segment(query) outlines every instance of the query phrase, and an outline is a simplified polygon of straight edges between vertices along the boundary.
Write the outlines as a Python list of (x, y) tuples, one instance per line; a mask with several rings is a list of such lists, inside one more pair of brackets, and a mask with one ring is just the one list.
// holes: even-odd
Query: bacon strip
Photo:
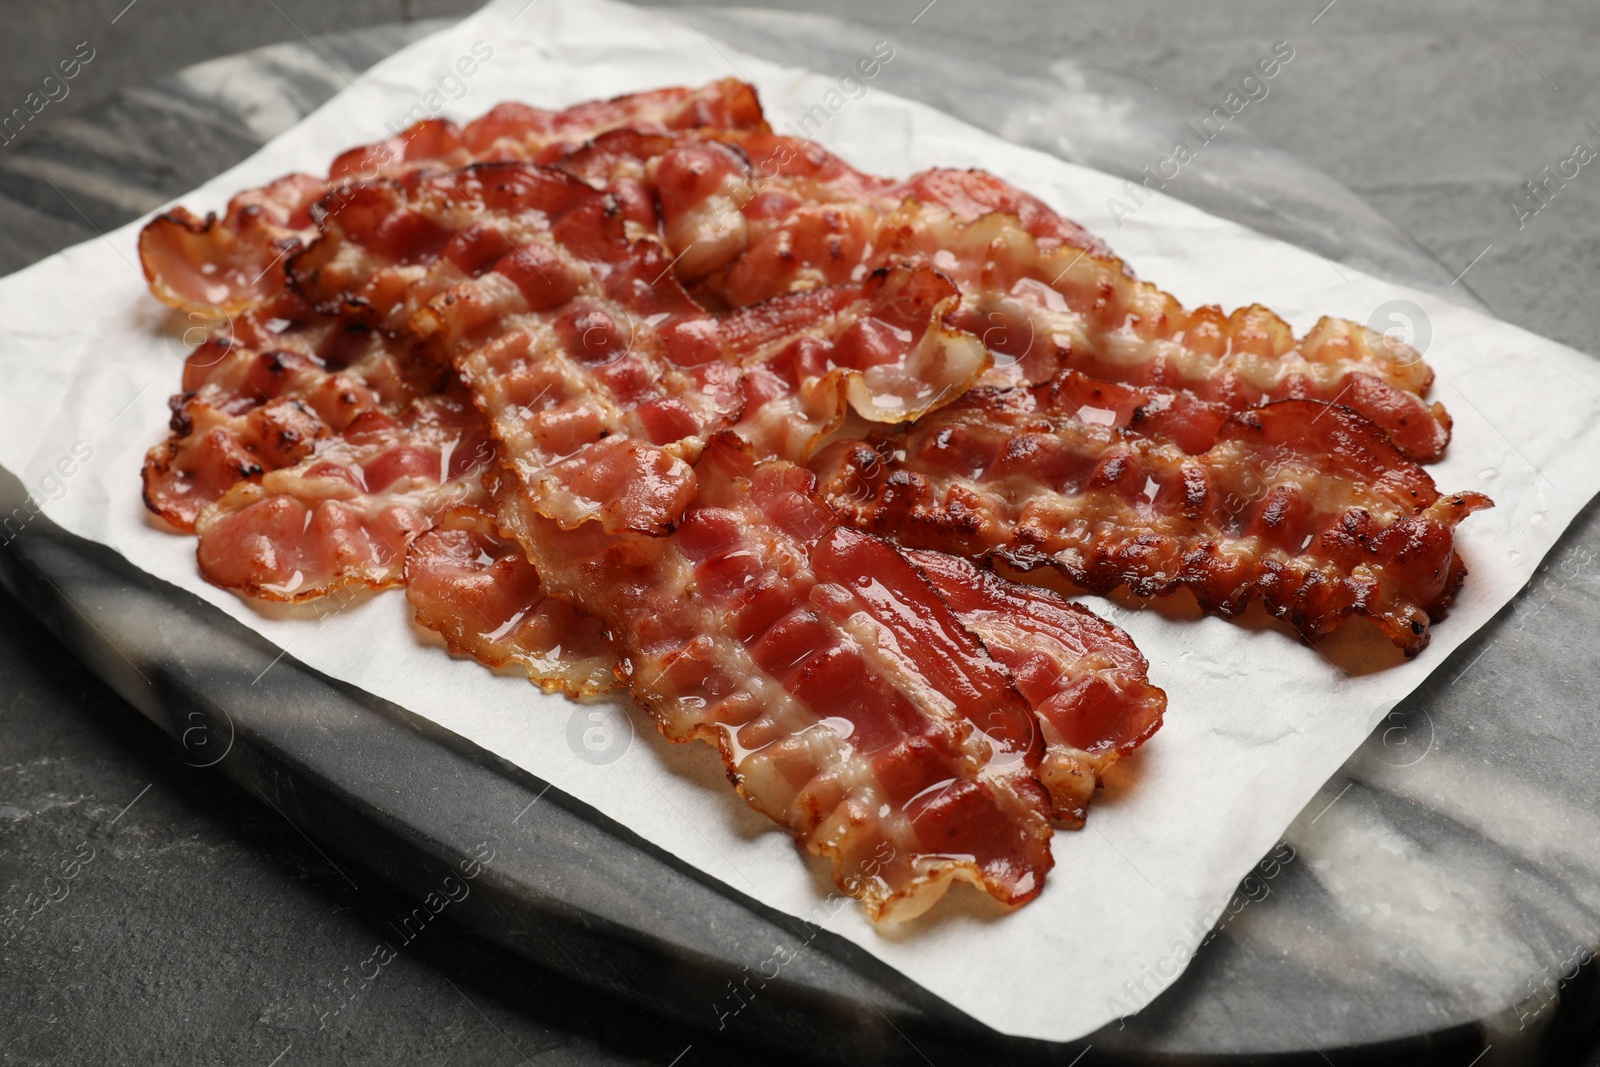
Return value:
[(904, 544), (999, 560), (1022, 572), (1048, 567), (1085, 589), (1104, 594), (1125, 586), (1138, 596), (1163, 596), (1187, 588), (1206, 611), (1235, 616), (1256, 598), (1309, 641), (1326, 634), (1352, 615), (1367, 615), (1409, 656), (1427, 645), (1429, 622), (1444, 610), (1466, 574), (1453, 545), (1453, 529), (1463, 517), (1492, 503), (1476, 492), (1441, 497), (1426, 471), (1400, 454), (1378, 428), (1346, 408), (1309, 401), (1284, 401), (1232, 415), (1210, 450), (1195, 457), (1168, 443), (1124, 434), (1087, 418), (1074, 399), (1084, 384), (1067, 373), (1062, 384), (1010, 390), (976, 389), (897, 436), (835, 446), (817, 459), (825, 496), (853, 525), (891, 535)]
[(1039, 718), (1046, 750), (1038, 775), (1052, 797), (1055, 818), (1073, 829), (1083, 826), (1088, 801), (1110, 767), (1153, 735), (1161, 724), (1167, 701), (1165, 693), (1148, 682), (1148, 664), (1124, 631), (1052, 591), (1011, 582), (955, 556), (929, 551), (906, 552), (965, 626), (1010, 673)]
[(202, 574), (214, 584), (263, 600), (303, 602), (348, 587), (382, 588), (400, 583), (408, 544), (451, 508), (484, 500), (478, 471), (495, 455), (480, 416), (462, 396), (443, 394), (419, 400), (399, 419), (374, 411), (357, 418), (344, 433), (298, 464), (238, 482), (199, 514), (197, 556)]
[[(608, 528), (662, 533), (674, 523), (694, 491), (688, 468), (707, 436), (733, 418), (741, 404), (738, 369), (723, 360), (715, 323), (677, 286), (658, 242), (628, 239), (614, 199), (561, 172), (530, 164), (493, 164), (372, 190), (372, 200), (386, 199), (390, 209), (330, 218), (330, 230), (292, 269), (298, 283), (319, 294), (330, 279), (368, 278), (360, 292), (340, 288), (334, 299), (361, 304), (366, 290), (395, 292), (389, 303), (430, 300), (406, 317), (410, 329), (451, 358), (506, 448), (508, 460), (546, 514), (569, 526), (600, 517)], [(472, 259), (455, 256), (456, 248), (474, 248), (500, 237), (513, 250)], [(390, 227), (415, 237), (385, 247), (381, 237)]]
[(695, 292), (736, 307), (815, 287), (845, 284), (889, 263), (927, 264), (949, 275), (965, 296), (955, 324), (985, 338), (998, 354), (987, 385), (1039, 384), (1070, 368), (1109, 382), (1167, 388), (1230, 412), (1280, 399), (1318, 399), (1352, 406), (1387, 431), (1401, 450), (1421, 463), (1438, 460), (1449, 442), (1450, 419), (1441, 406), (1423, 401), (1434, 375), (1415, 351), (1351, 322), (1325, 318), (1298, 341), (1284, 320), (1257, 305), (1226, 315), (1213, 306), (1187, 311), (1170, 295), (1134, 278), (1119, 258), (1038, 201), (981, 172), (929, 171), (897, 184), (862, 176), (782, 137), (734, 135), (727, 140), (758, 152), (750, 158), (713, 143), (691, 140), (661, 153), (654, 165), (665, 236), (680, 275)]
[(309, 175), (291, 174), (260, 188), (235, 195), (220, 219), (213, 213), (201, 219), (179, 206), (153, 219), (140, 233), (138, 244), (142, 267), (152, 293), (166, 304), (181, 308), (191, 306), (211, 314), (235, 314), (283, 289), (282, 259), (298, 244), (311, 225), (310, 206), (325, 190), (325, 183)]
[(538, 575), (517, 545), (498, 537), (491, 514), (478, 508), (460, 507), (441, 515), (435, 527), (411, 543), (405, 562), (406, 594), (418, 623), (441, 634), (450, 650), (496, 668), (515, 666), (543, 689), (582, 698), (617, 687), (617, 658), (596, 619), (545, 593)]
[[(1102, 243), (1037, 199), (986, 172), (931, 169), (901, 182), (862, 173), (812, 143), (766, 132), (698, 130), (675, 138), (635, 141), (631, 146), (649, 166), (661, 204), (664, 236), (677, 258), (678, 274), (701, 295), (737, 308), (817, 285), (838, 285), (853, 281), (901, 256), (906, 234), (895, 232), (893, 214), (909, 199), (932, 205), (967, 223), (995, 211), (1009, 212), (1047, 250), (1068, 246), (1109, 255)], [(619, 141), (610, 148), (613, 159), (625, 149)], [(928, 263), (931, 254), (921, 252), (916, 259)]]
[(968, 222), (992, 211), (1008, 211), (1048, 249), (1066, 244), (1104, 254), (1107, 249), (1078, 225), (1059, 216), (1041, 201), (984, 172), (933, 169), (900, 183), (858, 171), (813, 143), (760, 130), (700, 128), (657, 137), (610, 133), (551, 162), (615, 192), (619, 182), (636, 182), (641, 175), (653, 185), (661, 203), (664, 235), (675, 253), (678, 276), (694, 287), (695, 295), (738, 308), (814, 285), (837, 285), (859, 280), (886, 261), (875, 253), (896, 243), (873, 235), (908, 197), (937, 206)]
[(1213, 305), (1187, 311), (1169, 294), (1134, 278), (1120, 258), (1065, 248), (1047, 249), (1010, 217), (996, 212), (971, 223), (909, 204), (886, 224), (905, 243), (901, 251), (926, 250), (968, 296), (959, 324), (987, 336), (1002, 354), (987, 384), (1041, 384), (1068, 368), (1108, 382), (1162, 387), (1233, 412), (1280, 399), (1309, 399), (1340, 403), (1361, 413), (1387, 432), (1401, 452), (1422, 463), (1440, 459), (1449, 441), (1450, 420), (1441, 405), (1423, 401), (1434, 374), (1416, 351), (1350, 321), (1323, 318), (1302, 339), (1278, 316), (1256, 304), (1225, 315)]
[[(849, 410), (872, 422), (906, 421), (963, 392), (987, 365), (988, 355), (976, 339), (943, 323), (960, 293), (929, 269), (879, 271), (860, 284), (780, 298), (717, 321), (706, 315), (676, 283), (659, 243), (628, 238), (615, 201), (563, 172), (529, 164), (478, 164), (460, 171), (367, 185), (337, 195), (322, 209), (324, 233), (289, 266), (293, 285), (325, 311), (337, 312), (375, 330), (413, 330), (453, 357), (545, 514), (569, 526), (600, 515), (609, 529), (666, 530), (685, 506), (690, 488), (687, 470), (707, 436), (746, 410), (740, 426), (771, 455), (804, 455), (817, 439), (838, 427)], [(739, 364), (767, 372), (739, 389)], [(617, 480), (611, 470), (649, 471), (644, 481)], [(653, 454), (650, 464), (634, 462), (641, 451)]]
[(672, 88), (583, 103), (557, 112), (505, 102), (463, 127), (445, 119), (424, 119), (385, 141), (347, 151), (333, 161), (327, 181), (299, 173), (235, 196), (221, 219), (212, 214), (202, 220), (180, 206), (156, 218), (140, 233), (140, 261), (154, 296), (175, 307), (198, 305), (213, 313), (236, 314), (282, 291), (284, 255), (315, 237), (310, 205), (341, 185), (466, 166), (469, 162), (548, 159), (605, 131), (622, 127), (661, 132), (707, 125), (733, 129), (767, 129), (754, 88), (726, 78), (696, 89)]
[(463, 127), (447, 119), (424, 119), (387, 140), (348, 150), (337, 157), (330, 168), (330, 181), (368, 181), (380, 178), (398, 178), (421, 167), (436, 170), (454, 169), (476, 162), (547, 162), (569, 148), (621, 127), (642, 133), (657, 133), (701, 127), (766, 130), (766, 124), (755, 89), (748, 84), (728, 77), (696, 88), (674, 87), (629, 94), (602, 101), (587, 101), (559, 111), (537, 108), (516, 102), (503, 102)]
[(568, 530), (539, 515), (520, 491), (503, 496), (500, 519), (525, 549), (550, 590), (601, 618), (613, 636), (629, 691), (671, 740), (702, 739), (718, 747), (738, 791), (755, 807), (788, 828), (808, 850), (831, 861), (836, 885), (862, 901), (873, 918), (911, 918), (933, 904), (954, 880), (969, 880), (1008, 905), (1035, 897), (1049, 868), (1049, 802), (1035, 775), (1042, 749), (1030, 710), (1003, 667), (990, 658), (907, 558), (881, 539), (836, 526), (805, 470), (777, 461), (757, 464), (736, 435), (716, 436), (694, 469), (699, 495), (672, 534), (658, 537), (607, 533), (595, 522)]
[(215, 328), (184, 360), (183, 392), (171, 398), (171, 437), (148, 453), (144, 469), (144, 496), (149, 508), (178, 529), (191, 530), (200, 512), (239, 480), (295, 464), (366, 412), (399, 413), (416, 397), (442, 386), (436, 366), (429, 381), (419, 381), (410, 341), (320, 315), (291, 293), (282, 295)]

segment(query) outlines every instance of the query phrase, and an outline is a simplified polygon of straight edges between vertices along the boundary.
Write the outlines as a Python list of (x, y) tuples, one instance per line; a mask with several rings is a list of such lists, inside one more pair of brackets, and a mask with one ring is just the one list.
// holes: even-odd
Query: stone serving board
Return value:
[[(1070, 1045), (1019, 1042), (996, 1035), (836, 937), (812, 932), (700, 874), (559, 791), (427, 722), (283, 657), (267, 685), (250, 685), (281, 651), (194, 597), (138, 572), (113, 552), (36, 521), (0, 553), (0, 580), (133, 705), (169, 732), (186, 761), (226, 772), (331, 848), (420, 895), (488, 838), (498, 843), (492, 875), (455, 917), (496, 942), (588, 985), (702, 1026), (740, 968), (785, 945), (798, 959), (728, 1024), (743, 1040), (836, 1062), (1115, 1062), (1538, 1063), (1571, 1047), (1600, 1020), (1600, 773), (1600, 722), (1591, 714), (1593, 635), (1600, 633), (1600, 524), (1591, 505), (1518, 598), (1392, 714), (1301, 814), (1241, 889), (1182, 978), (1157, 1000), (1133, 985), (1122, 1000), (1134, 1015)], [(201, 64), (40, 129), (0, 160), (0, 269), (10, 270), (151, 209), (233, 165), (337, 92), (351, 76), (440, 24), (417, 23), (264, 48)], [(1129, 177), (1168, 153), (1184, 117), (1141, 81), (1055, 57), (951, 53), (901, 44), (877, 85), (1061, 158)], [(1382, 276), (1472, 301), (1444, 268), (1342, 186), (1282, 153), (1230, 132), (1169, 191), (1208, 210)], [(879, 35), (826, 18), (749, 10), (687, 8), (699, 28), (751, 52), (824, 71), (843, 68)], [(21, 503), (22, 486), (6, 474), (0, 492), (4, 512)]]

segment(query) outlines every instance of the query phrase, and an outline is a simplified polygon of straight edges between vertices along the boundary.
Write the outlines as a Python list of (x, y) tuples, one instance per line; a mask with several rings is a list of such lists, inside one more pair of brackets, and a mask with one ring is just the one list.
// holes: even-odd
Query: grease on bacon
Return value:
[(1018, 689), (1035, 709), (1046, 750), (1037, 773), (1052, 798), (1055, 818), (1073, 829), (1083, 825), (1089, 800), (1111, 766), (1143, 744), (1160, 726), (1167, 702), (1165, 693), (1148, 682), (1148, 663), (1124, 631), (1053, 591), (1012, 582), (958, 557), (920, 549), (906, 553), (968, 629), (1012, 675)]
[(424, 119), (385, 141), (348, 150), (334, 160), (326, 180), (298, 173), (236, 196), (220, 218), (213, 213), (202, 219), (180, 206), (154, 219), (139, 235), (140, 262), (154, 295), (174, 307), (196, 306), (233, 315), (279, 293), (284, 286), (283, 258), (316, 237), (311, 205), (342, 187), (424, 171), (447, 170), (482, 161), (546, 161), (605, 131), (620, 128), (662, 132), (704, 126), (733, 129), (766, 129), (754, 88), (726, 78), (695, 89), (671, 88), (627, 95), (610, 100), (584, 102), (560, 111), (504, 102), (463, 127), (447, 119)]
[(1367, 616), (1409, 655), (1426, 646), (1430, 622), (1444, 611), (1466, 574), (1454, 544), (1454, 526), (1491, 502), (1476, 492), (1441, 496), (1426, 471), (1400, 453), (1378, 428), (1348, 408), (1311, 401), (1280, 401), (1229, 416), (1211, 449), (1193, 457), (1169, 442), (1127, 433), (1085, 413), (1081, 397), (1095, 385), (1068, 371), (1054, 383), (1029, 389), (977, 389), (898, 436), (834, 445), (815, 462), (830, 501), (857, 526), (889, 533), (906, 545), (941, 549), (977, 559), (994, 558), (1023, 573), (1049, 567), (1084, 589), (1105, 594), (1124, 587), (1140, 596), (1164, 596), (1187, 588), (1206, 611), (1235, 616), (1256, 598), (1310, 641), (1326, 634), (1354, 615)]
[(263, 600), (302, 602), (349, 587), (386, 588), (402, 581), (408, 545), (452, 508), (486, 500), (480, 473), (495, 455), (487, 430), (469, 400), (458, 391), (419, 399), (397, 417), (370, 410), (300, 463), (237, 482), (199, 514), (197, 556), (202, 574), (214, 584)]
[(1172, 296), (1137, 278), (1101, 244), (1035, 199), (980, 171), (930, 170), (898, 184), (858, 173), (812, 145), (768, 134), (733, 134), (723, 143), (692, 138), (667, 150), (659, 141), (647, 146), (662, 207), (663, 232), (682, 278), (697, 293), (737, 308), (788, 293), (860, 280), (873, 269), (896, 263), (925, 264), (947, 274), (964, 295), (956, 324), (989, 341), (997, 356), (986, 385), (1039, 384), (1070, 368), (1113, 383), (1160, 387), (1227, 413), (1279, 399), (1317, 399), (1351, 406), (1382, 427), (1406, 454), (1423, 463), (1440, 459), (1449, 440), (1450, 420), (1442, 405), (1425, 401), (1433, 374), (1415, 350), (1349, 321), (1324, 318), (1302, 339), (1271, 311), (1255, 305), (1227, 314), (1212, 306), (1186, 310)]
[(150, 509), (178, 529), (191, 530), (201, 510), (216, 500), (236, 482), (297, 463), (368, 411), (398, 412), (419, 395), (438, 389), (437, 375), (426, 381), (417, 380), (409, 341), (319, 314), (296, 295), (284, 293), (213, 330), (184, 360), (182, 392), (171, 398), (170, 437), (147, 454), (143, 475), (145, 500)]
[(964, 393), (989, 365), (989, 355), (977, 338), (948, 324), (961, 295), (943, 276), (925, 268), (894, 267), (874, 271), (864, 282), (785, 294), (727, 314), (719, 322), (722, 339), (743, 368), (744, 406), (736, 430), (763, 454), (803, 461), (851, 415), (868, 425), (909, 422)]
[(601, 618), (613, 638), (630, 692), (670, 740), (705, 739), (720, 751), (734, 785), (753, 806), (789, 829), (808, 850), (831, 861), (835, 884), (860, 900), (874, 918), (911, 918), (933, 904), (957, 879), (972, 882), (1006, 904), (1019, 904), (1037, 895), (1050, 864), (1050, 802), (1035, 773), (1043, 749), (1031, 710), (1006, 671), (962, 625), (916, 566), (885, 540), (838, 526), (805, 469), (780, 461), (757, 463), (737, 436), (723, 433), (706, 449), (694, 470), (699, 494), (672, 533), (662, 536), (607, 532), (595, 522), (568, 529), (540, 515), (520, 491), (502, 496), (500, 522), (522, 544), (549, 590)]
[(515, 667), (546, 691), (586, 698), (617, 687), (617, 658), (598, 620), (547, 594), (536, 570), (526, 559), (518, 545), (499, 536), (491, 513), (479, 507), (461, 506), (442, 513), (434, 527), (410, 543), (405, 562), (406, 595), (417, 623), (440, 634), (451, 651), (495, 668)]

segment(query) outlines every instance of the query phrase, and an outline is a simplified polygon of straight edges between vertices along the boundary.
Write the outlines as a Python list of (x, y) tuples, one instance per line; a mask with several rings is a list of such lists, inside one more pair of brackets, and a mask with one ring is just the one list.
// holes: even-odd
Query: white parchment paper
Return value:
[[(1055, 836), (1056, 865), (1039, 900), (1009, 915), (963, 887), (917, 924), (881, 931), (836, 900), (821, 868), (729, 791), (709, 747), (669, 747), (644, 724), (621, 758), (599, 764), (581, 742), (591, 711), (442, 653), (410, 627), (402, 595), (384, 594), (320, 620), (269, 618), (197, 578), (193, 541), (150, 525), (139, 498), (142, 454), (164, 436), (166, 397), (178, 387), (182, 351), (169, 311), (147, 295), (134, 252), (139, 222), (61, 253), (0, 283), (0, 463), (22, 477), (51, 518), (74, 532), (112, 546), (146, 571), (200, 595), (312, 666), (405, 706), (514, 761), (715, 876), (777, 908), (821, 922), (999, 1031), (1042, 1039), (1071, 1040), (1134, 1008), (1175, 978), (1244, 874), (1383, 716), (1512, 597), (1600, 482), (1600, 364), (1577, 352), (1429, 295), (1375, 279), (1158, 195), (1117, 229), (1108, 213), (1122, 182), (1007, 143), (942, 114), (874, 89), (834, 110), (842, 71), (813, 73), (779, 67), (708, 40), (679, 16), (598, 0), (498, 0), (474, 16), (385, 60), (313, 116), (182, 202), (194, 210), (221, 209), (231, 193), (295, 169), (321, 174), (337, 150), (380, 138), (416, 104), (432, 108), (467, 86), (446, 112), (465, 119), (506, 98), (547, 106), (736, 74), (757, 84), (775, 127), (820, 103), (835, 111), (816, 137), (862, 169), (900, 176), (931, 165), (988, 167), (1113, 241), (1119, 255), (1188, 305), (1265, 303), (1303, 332), (1324, 312), (1365, 322), (1386, 301), (1409, 300), (1426, 312), (1440, 398), (1457, 419), (1448, 459), (1431, 469), (1443, 490), (1482, 489), (1499, 507), (1468, 519), (1458, 539), (1472, 572), (1458, 603), (1416, 661), (1354, 676), (1280, 632), (1210, 619), (1180, 622), (1091, 602), (1132, 633), (1171, 699), (1165, 727), (1104, 789), (1084, 831)], [(470, 78), (452, 72), (463, 55), (481, 59)], [(707, 1023), (729, 1005), (707, 1005)]]

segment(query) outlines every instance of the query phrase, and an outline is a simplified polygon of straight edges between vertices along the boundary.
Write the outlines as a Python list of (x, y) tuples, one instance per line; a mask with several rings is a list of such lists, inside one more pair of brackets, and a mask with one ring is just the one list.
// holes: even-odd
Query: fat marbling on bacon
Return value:
[(1189, 590), (1205, 611), (1235, 616), (1256, 599), (1311, 641), (1358, 615), (1368, 617), (1409, 656), (1426, 647), (1429, 624), (1450, 602), (1466, 574), (1452, 535), (1457, 522), (1491, 503), (1477, 492), (1442, 496), (1425, 469), (1405, 457), (1377, 427), (1348, 408), (1299, 399), (1271, 403), (1230, 415), (1208, 450), (1192, 455), (1167, 440), (1127, 433), (1099, 417), (1101, 385), (1069, 371), (1044, 386), (976, 389), (900, 434), (836, 444), (815, 463), (830, 501), (857, 527), (891, 532), (901, 543), (1003, 562), (1017, 571), (1054, 570), (1081, 588), (1104, 594), (1124, 587), (1142, 597)]
[(437, 524), (410, 543), (405, 560), (406, 594), (418, 623), (439, 633), (450, 650), (494, 668), (513, 667), (522, 671), (544, 690), (583, 698), (617, 687), (617, 657), (598, 620), (575, 609), (569, 602), (547, 594), (539, 575), (516, 543), (499, 535), (492, 512), (476, 506), (459, 506), (440, 514)]
[(471, 401), (459, 388), (417, 400), (396, 418), (375, 411), (364, 414), (297, 464), (240, 480), (199, 513), (196, 523), (197, 557), (202, 574), (214, 584), (262, 600), (301, 602), (347, 588), (382, 589), (402, 582), (408, 545), (452, 508), (486, 502), (480, 474), (495, 454), (486, 430)]
[[(625, 205), (566, 173), (536, 164), (478, 164), (442, 174), (420, 174), (340, 192), (322, 213), (322, 236), (290, 261), (292, 287), (322, 311), (375, 331), (408, 332), (454, 363), (484, 412), (517, 475), (540, 501), (541, 512), (568, 525), (599, 517), (609, 528), (669, 529), (691, 490), (686, 471), (709, 433), (734, 424), (766, 454), (802, 458), (851, 414), (872, 424), (909, 421), (966, 390), (988, 366), (990, 356), (975, 337), (946, 323), (961, 295), (947, 279), (928, 268), (880, 268), (858, 283), (790, 294), (714, 319), (679, 286), (658, 240), (634, 237)], [(633, 463), (638, 453), (649, 453), (651, 464)]]
[(1167, 703), (1166, 694), (1147, 680), (1148, 663), (1123, 631), (1051, 590), (1014, 583), (950, 554), (920, 550), (906, 553), (971, 633), (1010, 671), (1019, 690), (1035, 710), (1045, 747), (1038, 774), (1051, 796), (1056, 820), (1073, 827), (1082, 826), (1093, 791), (1116, 761), (1135, 750), (1159, 728)]
[(337, 188), (424, 171), (446, 170), (482, 161), (536, 161), (551, 158), (607, 130), (619, 128), (663, 132), (700, 126), (763, 130), (767, 128), (753, 87), (728, 78), (696, 89), (669, 88), (584, 103), (554, 111), (505, 102), (463, 127), (447, 119), (425, 119), (387, 140), (345, 151), (332, 162), (327, 179), (296, 173), (234, 196), (221, 218), (212, 213), (201, 219), (183, 207), (174, 207), (150, 222), (140, 233), (138, 253), (153, 295), (175, 307), (198, 307), (213, 313), (236, 314), (272, 296), (284, 288), (283, 258), (316, 236), (312, 206)]
[(200, 512), (237, 482), (298, 463), (365, 414), (397, 415), (415, 400), (438, 390), (443, 383), (437, 368), (424, 375), (411, 355), (412, 342), (321, 314), (295, 293), (283, 292), (216, 327), (185, 357), (181, 392), (171, 398), (170, 438), (148, 453), (143, 472), (145, 500), (150, 509), (179, 530), (192, 530)]
[(670, 740), (705, 739), (720, 751), (732, 782), (750, 804), (789, 829), (807, 849), (830, 860), (835, 882), (860, 899), (874, 918), (910, 918), (933, 904), (955, 879), (971, 881), (1002, 902), (1016, 905), (1037, 895), (1052, 861), (1049, 844), (1051, 803), (1037, 775), (1043, 744), (1033, 714), (1008, 673), (964, 626), (921, 571), (891, 543), (838, 525), (805, 469), (780, 460), (757, 461), (736, 434), (715, 436), (693, 469), (698, 493), (670, 534), (609, 533), (598, 522), (567, 529), (538, 513), (520, 488), (502, 496), (501, 522), (527, 551), (548, 590), (601, 617), (615, 642), (628, 690)]
[(715, 142), (698, 130), (671, 148), (665, 138), (639, 145), (652, 159), (663, 215), (663, 234), (687, 284), (735, 308), (798, 290), (855, 281), (874, 268), (894, 263), (926, 263), (948, 275), (963, 294), (959, 324), (989, 341), (998, 358), (986, 385), (1039, 384), (1068, 368), (1109, 381), (1177, 390), (1225, 414), (1278, 399), (1316, 399), (1350, 406), (1383, 427), (1406, 454), (1424, 463), (1438, 460), (1449, 440), (1450, 421), (1442, 406), (1424, 401), (1433, 373), (1414, 350), (1355, 323), (1326, 317), (1301, 339), (1275, 314), (1256, 305), (1225, 315), (1215, 306), (1186, 310), (1172, 296), (1134, 277), (1104, 246), (1037, 200), (980, 171), (929, 170), (900, 183), (861, 174), (809, 143), (771, 134), (736, 131)]

